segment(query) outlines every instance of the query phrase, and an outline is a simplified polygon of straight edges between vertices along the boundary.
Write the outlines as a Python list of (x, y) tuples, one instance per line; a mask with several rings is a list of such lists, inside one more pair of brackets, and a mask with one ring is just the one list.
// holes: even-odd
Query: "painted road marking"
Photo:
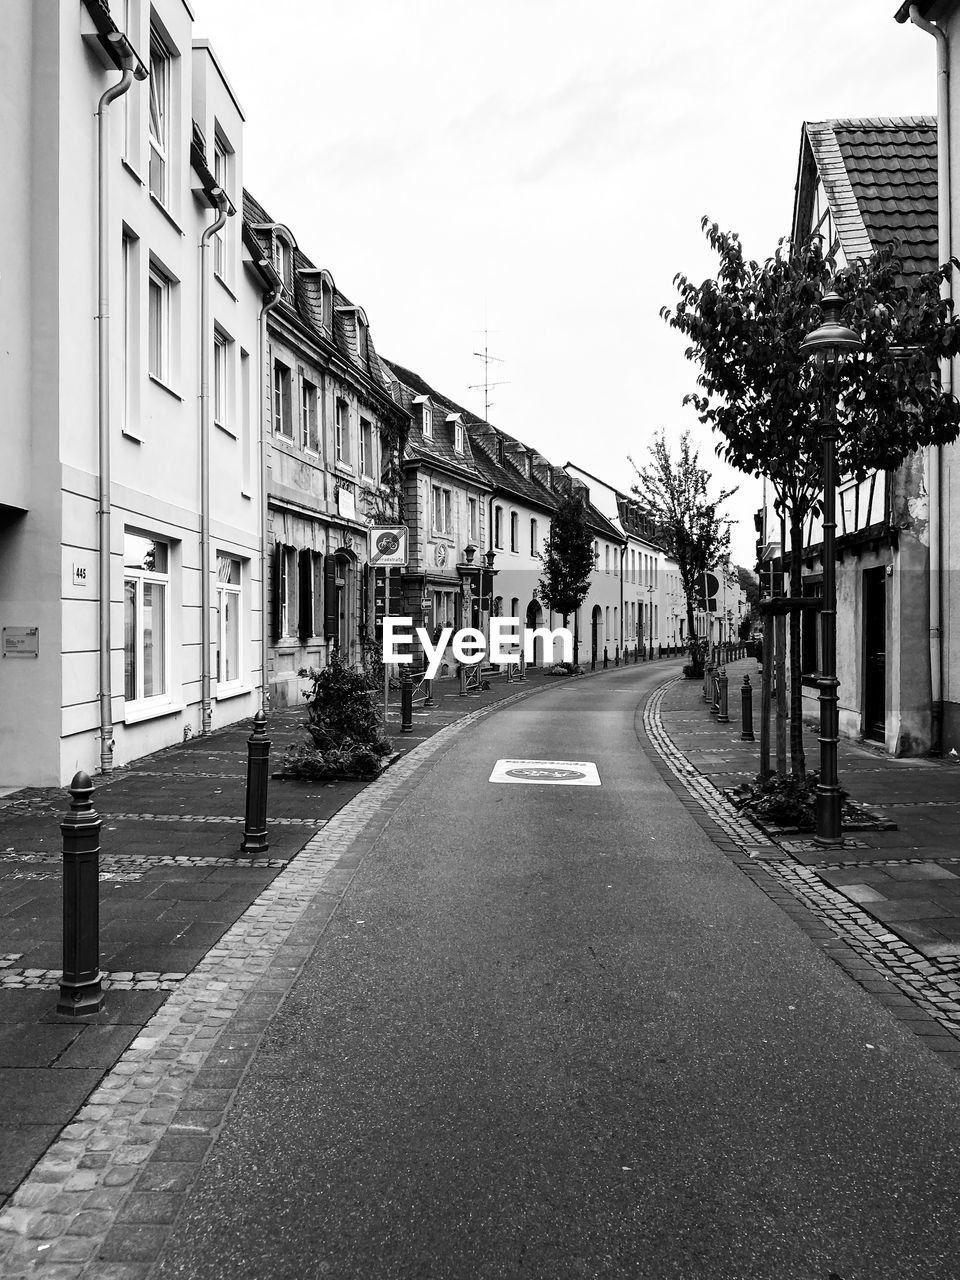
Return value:
[(502, 759), (497, 761), (489, 779), (491, 783), (558, 785), (601, 786), (596, 764), (592, 762), (555, 760)]

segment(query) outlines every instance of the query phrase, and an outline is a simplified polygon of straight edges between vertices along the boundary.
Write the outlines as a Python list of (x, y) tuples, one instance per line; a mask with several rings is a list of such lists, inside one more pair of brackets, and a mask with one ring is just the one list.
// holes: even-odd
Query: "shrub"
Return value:
[(321, 669), (301, 668), (299, 675), (311, 681), (307, 694), (307, 719), (304, 723), (311, 740), (310, 744), (290, 746), (285, 753), (282, 770), (287, 776), (310, 780), (325, 780), (341, 777), (368, 777), (380, 771), (382, 758), (391, 752), (391, 743), (384, 733), (379, 706), (379, 684), (375, 674), (375, 662), (360, 670), (347, 666), (335, 653), (327, 667)]
[[(752, 783), (744, 784), (731, 793), (731, 798), (736, 806), (762, 822), (785, 827), (796, 827), (803, 831), (814, 830), (816, 825), (816, 788), (820, 774), (812, 772), (802, 781), (792, 777), (782, 778), (778, 776), (757, 779)], [(848, 793), (841, 790), (842, 800), (846, 801)]]

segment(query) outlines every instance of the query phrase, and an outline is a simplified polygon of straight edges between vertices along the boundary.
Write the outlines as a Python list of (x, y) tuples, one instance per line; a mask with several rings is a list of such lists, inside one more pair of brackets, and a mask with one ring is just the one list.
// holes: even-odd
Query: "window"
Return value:
[(432, 526), (435, 533), (452, 534), (452, 495), (451, 490), (437, 485), (432, 485)]
[(468, 500), (468, 534), (470, 543), (476, 546), (479, 544), (479, 504), (478, 499), (471, 496)]
[(362, 363), (366, 362), (367, 354), (367, 326), (358, 315), (356, 319), (356, 333), (357, 351), (358, 357)]
[(137, 238), (125, 231), (122, 238), (122, 289), (123, 323), (121, 374), (121, 410), (123, 429), (128, 434), (133, 433), (137, 419), (138, 395), (137, 373), (138, 369), (139, 331), (138, 317), (139, 307), (138, 250)]
[(373, 439), (372, 424), (366, 419), (361, 417), (360, 421), (359, 462), (361, 475), (373, 477)]
[(494, 547), (497, 549), (502, 549), (503, 543), (503, 509), (499, 506), (494, 507)]
[(293, 439), (293, 428), (291, 398), (291, 371), (289, 367), (279, 360), (274, 360), (274, 433)]
[(136, 532), (124, 531), (124, 698), (131, 703), (168, 696), (167, 670), (168, 628), (169, 548), (167, 543)]
[(432, 408), (430, 404), (425, 402), (422, 406), (422, 433), (425, 439), (433, 439)]
[(342, 399), (338, 398), (336, 402), (335, 419), (335, 458), (338, 463), (349, 464), (349, 411), (347, 403)]
[(213, 363), (213, 418), (216, 425), (226, 429), (228, 422), (228, 341), (222, 333), (214, 332)]
[(274, 265), (283, 282), (284, 289), (288, 292), (292, 292), (292, 250), (288, 242), (281, 235), (274, 233)]
[[(214, 177), (216, 182), (229, 197), (230, 193), (230, 149), (218, 129), (215, 134), (214, 147)], [(214, 273), (226, 281), (228, 277), (228, 229), (230, 225), (229, 219), (227, 225), (215, 234), (214, 241)]]
[(171, 56), (162, 38), (155, 28), (151, 28), (149, 92), (150, 103), (149, 116), (149, 191), (162, 204), (167, 204), (168, 190), (168, 169), (170, 157), (169, 148), (171, 128)]
[(530, 553), (531, 557), (536, 557), (539, 553), (538, 521), (531, 517), (530, 524)]
[(217, 595), (218, 618), (217, 679), (219, 686), (240, 684), (241, 680), (241, 560), (217, 552)]
[(158, 267), (151, 265), (149, 276), (148, 309), (148, 373), (163, 383), (169, 383), (171, 366), (171, 316), (172, 282)]
[(516, 512), (510, 512), (510, 549), (512, 553), (518, 553), (519, 549), (519, 519)]
[(605, 640), (609, 642), (611, 638), (611, 611), (609, 606), (605, 606)]
[(464, 429), (462, 423), (458, 421), (454, 423), (454, 448), (457, 453), (463, 453), (465, 448), (464, 441)]
[(303, 448), (318, 453), (317, 396), (317, 386), (305, 377), (302, 382), (301, 399), (301, 442)]
[(276, 574), (275, 589), (277, 593), (275, 620), (276, 628), (275, 638), (279, 640), (292, 635), (291, 624), (296, 597), (295, 573), (296, 569), (296, 554), (294, 549), (278, 544), (276, 550)]
[(605, 545), (605, 568), (604, 572), (609, 574), (610, 570), (610, 549), (609, 545)]

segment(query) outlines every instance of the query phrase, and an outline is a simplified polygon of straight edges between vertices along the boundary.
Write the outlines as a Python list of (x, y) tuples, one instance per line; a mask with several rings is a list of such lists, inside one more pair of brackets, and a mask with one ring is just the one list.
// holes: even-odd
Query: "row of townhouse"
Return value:
[[(195, 38), (188, 0), (7, 0), (0, 42), (8, 125), (0, 134), (0, 168), (13, 179), (0, 206), (0, 421), (6, 466), (0, 471), (0, 787), (63, 784), (78, 769), (107, 772), (161, 747), (302, 698), (301, 668), (364, 659), (384, 611), (414, 617), (418, 624), (488, 627), (493, 614), (558, 627), (538, 601), (539, 558), (561, 492), (582, 492), (595, 545), (596, 572), (577, 620), (583, 658), (678, 641), (676, 578), (637, 502), (570, 464), (562, 468), (447, 398), (414, 372), (378, 356), (367, 316), (244, 187), (242, 109), (209, 42)], [(370, 562), (369, 530), (382, 524), (407, 526), (409, 559), (390, 574)], [(559, 656), (539, 646), (538, 663)]]
[[(955, 569), (960, 562), (960, 517), (949, 497), (960, 476), (957, 444), (911, 454), (895, 471), (874, 473), (863, 481), (841, 476), (837, 504), (837, 667), (841, 734), (876, 741), (894, 755), (914, 755), (960, 749), (960, 596)], [(795, 242), (818, 233), (843, 267), (889, 243), (900, 246), (905, 285), (952, 256), (938, 217), (938, 153), (946, 141), (935, 117), (835, 119), (803, 123), (792, 227)], [(805, 717), (815, 720), (822, 645), (817, 612), (805, 610), (802, 615), (801, 659)], [(823, 536), (820, 518), (813, 516), (804, 531), (802, 594), (818, 597), (823, 582)], [(960, 5), (940, 5), (941, 15), (960, 13)], [(779, 570), (778, 547), (771, 544), (772, 566)], [(769, 510), (766, 525), (773, 531), (780, 523)]]

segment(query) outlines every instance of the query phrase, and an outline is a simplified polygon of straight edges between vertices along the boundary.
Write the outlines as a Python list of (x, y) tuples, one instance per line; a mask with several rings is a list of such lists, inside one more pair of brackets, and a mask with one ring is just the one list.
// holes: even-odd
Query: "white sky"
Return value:
[(694, 0), (682, 5), (639, 0), (420, 0), (270, 0), (195, 0), (197, 36), (210, 38), (246, 114), (245, 184), (352, 300), (366, 308), (378, 352), (415, 370), (442, 392), (482, 414), (482, 366), (483, 329), (502, 364), (491, 364), (491, 420), (561, 464), (570, 459), (626, 491), (635, 479), (626, 455), (643, 460), (654, 429), (693, 429), (703, 463), (716, 469), (717, 483), (742, 485), (728, 510), (741, 518), (733, 539), (733, 560), (752, 566), (760, 482), (737, 476), (715, 459), (710, 434), (680, 402), (694, 386), (695, 367), (683, 358), (684, 340), (659, 318), (660, 307), (674, 304), (673, 276), (679, 271), (697, 280), (716, 273), (699, 226), (702, 214), (741, 234), (748, 254), (765, 258), (789, 229), (802, 120), (842, 116), (932, 114), (935, 110), (935, 44), (928, 35), (892, 20), (898, 0)]

